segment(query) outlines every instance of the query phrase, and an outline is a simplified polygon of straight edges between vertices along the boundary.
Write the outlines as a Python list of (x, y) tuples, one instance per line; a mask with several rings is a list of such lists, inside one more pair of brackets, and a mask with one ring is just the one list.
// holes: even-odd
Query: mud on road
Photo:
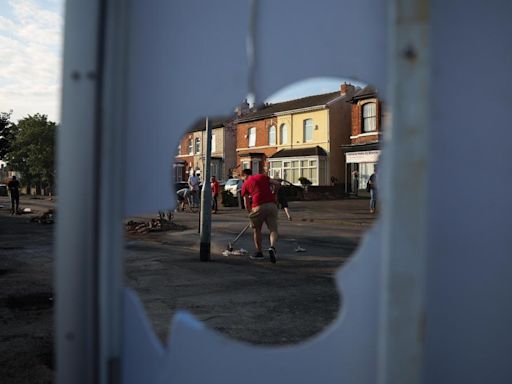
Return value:
[[(127, 234), (125, 248), (125, 284), (138, 294), (156, 333), (163, 344), (167, 342), (170, 320), (177, 309), (186, 309), (211, 328), (233, 338), (253, 343), (280, 345), (301, 342), (317, 334), (335, 319), (342, 303), (333, 276), (339, 266), (349, 259), (363, 232), (375, 220), (367, 214), (367, 201), (326, 202), (291, 202), (294, 222), (281, 222), (277, 265), (266, 261), (255, 262), (246, 257), (225, 257), (221, 255), (226, 245), (247, 221), (245, 212), (235, 209), (221, 209), (212, 224), (212, 261), (207, 263), (199, 261), (199, 246), (197, 228), (197, 214), (176, 214), (174, 219), (180, 224), (179, 230), (139, 234)], [(0, 280), (2, 287), (0, 294), (0, 383), (52, 383), (54, 378), (53, 323), (53, 225), (30, 222), (30, 218), (41, 213), (51, 205), (47, 202), (22, 200), (22, 206), (31, 206), (35, 209), (32, 215), (11, 216), (5, 201), (0, 201), (5, 207), (0, 209)], [(249, 231), (237, 242), (237, 246), (252, 250), (252, 240)], [(307, 251), (300, 253), (293, 252), (298, 240)]]

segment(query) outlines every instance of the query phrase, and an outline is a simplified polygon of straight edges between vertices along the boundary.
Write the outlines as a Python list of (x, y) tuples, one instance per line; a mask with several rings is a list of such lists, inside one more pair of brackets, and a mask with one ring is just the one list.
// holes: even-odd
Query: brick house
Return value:
[(346, 192), (353, 191), (355, 183), (354, 172), (358, 172), (359, 177), (358, 184), (358, 189), (364, 189), (370, 176), (374, 171), (380, 155), (380, 142), (382, 134), (382, 104), (377, 95), (377, 91), (372, 86), (368, 86), (355, 93), (350, 101), (352, 105), (352, 126), (350, 140), (350, 144), (346, 144), (342, 145), (342, 149), (345, 155), (346, 173)]
[(297, 185), (300, 177), (305, 177), (311, 181), (313, 185), (329, 185), (332, 179), (344, 180), (343, 154), (339, 150), (341, 144), (349, 142), (351, 130), (351, 104), (347, 102), (354, 96), (356, 89), (351, 84), (342, 84), (339, 91), (272, 104), (267, 104), (255, 111), (249, 113), (236, 121), (237, 131), (236, 147), (238, 172), (242, 169), (249, 168), (255, 173), (267, 173), (272, 177), (285, 179)]
[[(184, 134), (178, 147), (173, 166), (173, 177), (175, 182), (186, 181), (191, 171), (193, 171), (201, 177), (204, 173), (204, 164), (206, 145), (206, 128), (205, 119), (200, 119)], [(210, 118), (212, 130), (211, 167), (211, 175), (216, 177), (220, 181), (227, 180), (236, 164), (235, 139), (235, 132), (236, 128), (234, 122), (235, 116), (226, 116), (222, 117)]]

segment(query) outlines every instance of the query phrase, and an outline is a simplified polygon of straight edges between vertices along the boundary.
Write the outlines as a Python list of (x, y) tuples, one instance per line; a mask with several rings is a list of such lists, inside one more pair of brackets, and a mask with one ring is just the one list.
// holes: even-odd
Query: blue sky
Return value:
[(318, 77), (300, 81), (285, 87), (280, 90), (266, 100), (264, 101), (273, 103), (288, 100), (314, 95), (336, 91), (340, 89), (340, 85), (344, 82), (350, 83), (356, 86), (364, 87), (365, 84), (353, 80), (329, 77)]
[(62, 41), (64, 0), (0, 0), (0, 112), (7, 112), (13, 110), (12, 117), (15, 121), (30, 114), (40, 113), (47, 114), (51, 120), (58, 121), (60, 114), (60, 105), (62, 53)]

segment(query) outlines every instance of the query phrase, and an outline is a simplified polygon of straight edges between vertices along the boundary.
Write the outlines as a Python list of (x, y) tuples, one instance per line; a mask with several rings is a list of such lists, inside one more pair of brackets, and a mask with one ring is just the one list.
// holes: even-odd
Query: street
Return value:
[[(279, 213), (280, 237), (277, 248), (278, 264), (272, 264), (269, 260), (253, 261), (247, 256), (222, 256), (228, 244), (247, 224), (246, 212), (235, 207), (226, 208), (221, 206), (218, 214), (212, 216), (211, 262), (199, 262), (198, 213), (177, 212), (173, 221), (186, 229), (138, 234), (127, 234), (125, 248), (125, 284), (137, 292), (160, 340), (165, 342), (173, 313), (178, 309), (188, 310), (209, 326), (231, 337), (253, 343), (279, 345), (300, 342), (318, 333), (336, 317), (342, 301), (336, 289), (333, 274), (352, 254), (366, 229), (371, 225), (376, 217), (369, 213), (368, 200), (362, 199), (289, 202), (293, 221), (287, 221), (283, 211)], [(2, 323), (0, 330), (0, 376), (5, 383), (51, 382), (53, 374), (53, 225), (30, 222), (31, 218), (54, 206), (52, 201), (22, 198), (20, 208), (30, 207), (34, 212), (11, 217), (7, 198), (0, 197), (0, 277), (3, 289), (0, 295), (0, 311)], [(235, 250), (242, 248), (251, 253), (254, 249), (250, 229), (234, 245)], [(154, 214), (129, 219), (146, 220), (158, 216)], [(268, 245), (268, 236), (264, 229), (264, 247)], [(298, 246), (305, 251), (296, 252)]]

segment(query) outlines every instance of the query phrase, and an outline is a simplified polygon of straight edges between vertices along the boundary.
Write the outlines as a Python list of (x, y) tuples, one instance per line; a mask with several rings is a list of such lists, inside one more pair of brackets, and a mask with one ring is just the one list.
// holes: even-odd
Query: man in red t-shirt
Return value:
[(216, 214), (218, 209), (218, 205), (219, 185), (218, 181), (217, 181), (215, 176), (212, 176), (211, 179), (212, 202), (212, 207), (213, 213), (215, 213)]
[[(253, 231), (254, 242), (257, 250), (251, 258), (260, 260), (264, 258), (261, 245), (262, 241), (262, 236), (261, 231), (263, 223), (265, 222), (270, 232), (270, 247), (268, 250), (271, 262), (276, 264), (276, 253), (275, 246), (277, 241), (278, 235), (277, 217), (278, 211), (272, 188), (276, 190), (280, 187), (280, 183), (276, 180), (271, 179), (267, 176), (262, 174), (252, 175), (251, 169), (244, 169), (242, 176), (243, 182), (241, 193), (244, 198), (245, 206), (249, 213), (249, 217)], [(248, 199), (250, 195), (253, 199)]]

